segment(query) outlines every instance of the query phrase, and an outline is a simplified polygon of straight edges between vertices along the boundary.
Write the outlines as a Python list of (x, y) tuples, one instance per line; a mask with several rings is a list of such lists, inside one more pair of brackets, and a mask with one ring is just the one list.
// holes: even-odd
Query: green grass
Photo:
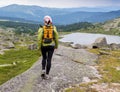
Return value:
[(88, 83), (82, 83), (77, 87), (73, 87), (65, 89), (65, 92), (99, 92), (95, 90), (97, 89), (91, 89), (89, 86), (93, 84), (96, 84), (96, 82), (90, 82)]
[(19, 74), (20, 74), (30, 68), (38, 59), (40, 55), (39, 51), (37, 50), (30, 50), (23, 48), (18, 49), (20, 50), (12, 50), (6, 51), (4, 55), (0, 55), (0, 65), (3, 64), (13, 64), (11, 63), (16, 62), (16, 65), (4, 67), (0, 67), (0, 84), (2, 84), (7, 81), (13, 77), (14, 77)]
[[(101, 73), (103, 77), (102, 78), (101, 82), (111, 83), (115, 82), (116, 83), (120, 83), (120, 76), (119, 78), (120, 74), (120, 70), (115, 69), (118, 67), (120, 67), (120, 50), (115, 50), (113, 51), (107, 51), (105, 52), (112, 53), (111, 55), (103, 55), (99, 56), (99, 61), (98, 59), (99, 65), (98, 63), (99, 68), (98, 69), (100, 73), (100, 75)], [(95, 50), (90, 50), (90, 52), (96, 53), (97, 51), (97, 55), (99, 50), (97, 49), (93, 49)]]
[(69, 88), (64, 91), (66, 92), (85, 92), (85, 90), (78, 87), (74, 88)]

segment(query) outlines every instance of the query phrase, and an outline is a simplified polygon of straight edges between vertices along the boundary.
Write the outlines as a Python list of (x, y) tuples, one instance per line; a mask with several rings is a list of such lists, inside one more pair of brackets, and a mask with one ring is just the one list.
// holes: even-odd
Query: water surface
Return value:
[(65, 36), (61, 39), (60, 40), (60, 41), (65, 42), (74, 42), (74, 44), (78, 44), (87, 45), (94, 43), (97, 38), (101, 37), (105, 37), (107, 39), (107, 43), (110, 44), (111, 43), (115, 43), (119, 44), (120, 42), (120, 36), (109, 35), (99, 34), (85, 33), (71, 33), (73, 34), (63, 35)]

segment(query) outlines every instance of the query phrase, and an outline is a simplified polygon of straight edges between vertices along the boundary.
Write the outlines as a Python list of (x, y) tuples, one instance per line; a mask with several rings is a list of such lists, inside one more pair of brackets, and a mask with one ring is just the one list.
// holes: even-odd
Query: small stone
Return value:
[(16, 65), (16, 62), (13, 62), (13, 65)]
[(119, 71), (120, 69), (120, 67), (115, 67), (117, 68), (115, 69)]
[(90, 79), (87, 77), (83, 77), (82, 83), (83, 82), (90, 82)]

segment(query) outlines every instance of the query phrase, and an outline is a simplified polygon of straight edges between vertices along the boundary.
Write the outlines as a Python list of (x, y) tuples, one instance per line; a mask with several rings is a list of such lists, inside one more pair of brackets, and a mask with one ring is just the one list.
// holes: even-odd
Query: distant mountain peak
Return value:
[[(80, 8), (67, 8), (63, 9), (62, 7), (62, 9), (58, 8), (51, 8), (43, 7), (32, 5), (23, 5), (13, 4), (11, 5), (10, 5), (0, 8), (0, 15), (1, 19), (3, 17), (8, 19), (10, 16), (10, 19), (13, 18), (15, 19), (16, 18), (27, 20), (36, 21), (38, 22), (43, 21), (43, 17), (46, 15), (50, 15), (53, 19), (53, 23), (60, 24), (70, 24), (78, 22), (95, 22), (93, 23), (99, 22), (103, 22), (107, 20), (110, 20), (115, 18), (120, 17), (120, 10), (116, 11), (108, 12), (104, 11), (104, 9), (107, 9), (105, 8), (89, 8), (84, 7)], [(103, 12), (97, 12), (101, 10), (100, 9), (102, 10), (103, 9)]]

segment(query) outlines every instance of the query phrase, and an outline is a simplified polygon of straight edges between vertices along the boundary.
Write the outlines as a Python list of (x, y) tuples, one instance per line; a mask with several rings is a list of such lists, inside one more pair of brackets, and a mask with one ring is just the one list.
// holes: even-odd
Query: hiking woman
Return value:
[(41, 77), (44, 78), (48, 79), (49, 78), (49, 74), (51, 66), (51, 60), (53, 55), (54, 49), (57, 49), (58, 47), (58, 34), (57, 30), (55, 26), (53, 26), (52, 22), (52, 18), (49, 16), (45, 16), (44, 19), (44, 26), (40, 28), (39, 27), (38, 34), (38, 46), (41, 52), (42, 56), (42, 70)]

